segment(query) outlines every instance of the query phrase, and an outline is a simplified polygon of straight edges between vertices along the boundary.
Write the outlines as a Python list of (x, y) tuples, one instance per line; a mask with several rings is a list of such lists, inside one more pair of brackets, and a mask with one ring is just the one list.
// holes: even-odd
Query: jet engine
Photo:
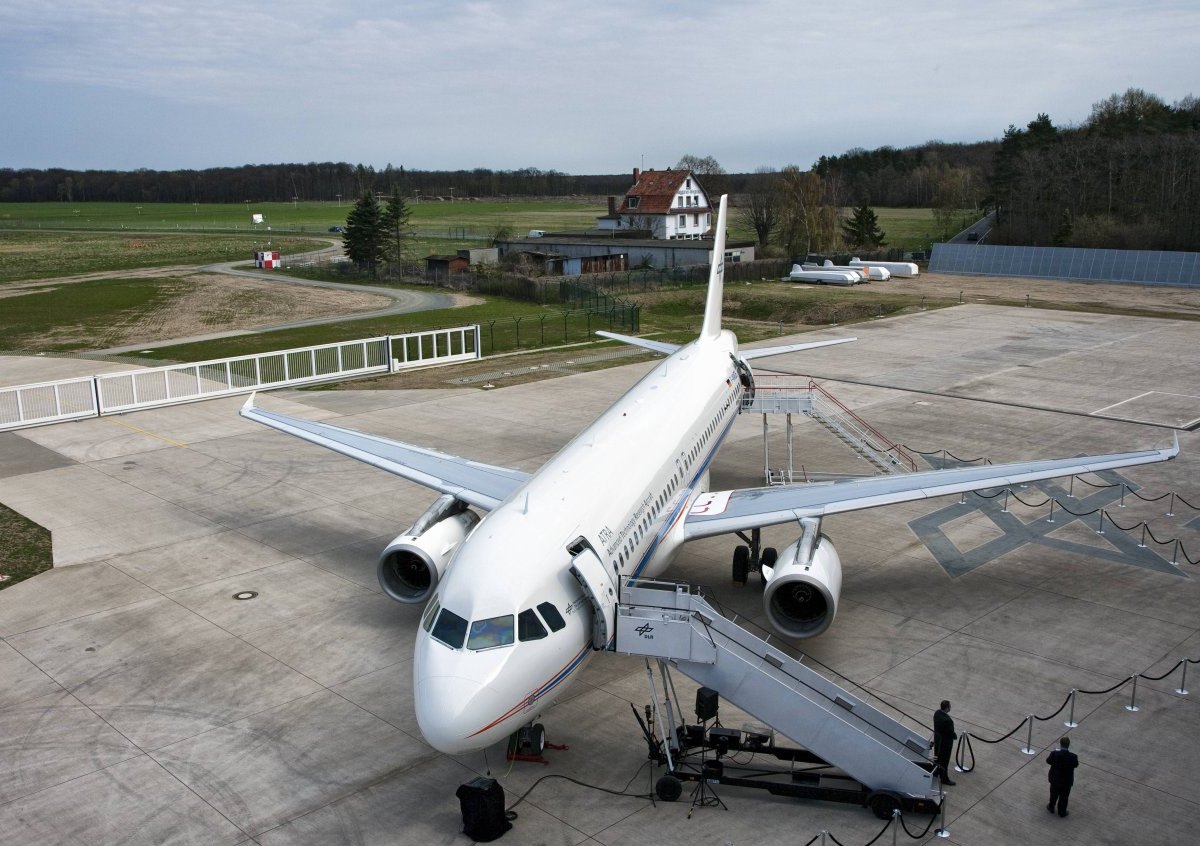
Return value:
[(842, 578), (840, 559), (831, 541), (821, 533), (818, 519), (806, 518), (800, 521), (804, 530), (799, 539), (780, 553), (773, 567), (763, 566), (763, 573), (767, 580), (764, 592), (764, 608), (771, 625), (781, 633), (796, 638), (809, 638), (823, 633), (832, 622), (836, 613)]
[(480, 519), (465, 503), (448, 494), (439, 498), (411, 527), (388, 544), (381, 554), (377, 570), (379, 582), (386, 594), (399, 602), (413, 604), (425, 602), (435, 588), (452, 555)]

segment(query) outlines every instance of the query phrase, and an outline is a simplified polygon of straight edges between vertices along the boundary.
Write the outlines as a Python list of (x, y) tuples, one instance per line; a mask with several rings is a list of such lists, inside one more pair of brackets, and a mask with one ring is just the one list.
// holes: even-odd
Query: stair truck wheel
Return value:
[(878, 819), (887, 820), (893, 817), (894, 811), (902, 807), (901, 797), (893, 791), (882, 790), (869, 793), (866, 802), (867, 806)]
[(749, 569), (749, 547), (745, 545), (740, 545), (735, 548), (733, 555), (732, 568), (732, 578), (734, 583), (744, 585), (747, 581)]
[(667, 773), (661, 777), (657, 782), (655, 786), (655, 793), (660, 800), (668, 802), (674, 802), (679, 798), (682, 792), (682, 782), (676, 777)]

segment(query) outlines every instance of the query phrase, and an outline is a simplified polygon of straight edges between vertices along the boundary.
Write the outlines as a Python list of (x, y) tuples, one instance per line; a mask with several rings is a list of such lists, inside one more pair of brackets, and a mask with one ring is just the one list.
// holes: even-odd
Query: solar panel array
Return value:
[(1200, 287), (1200, 253), (1134, 250), (1034, 247), (942, 243), (934, 245), (928, 271), (933, 272), (1068, 279), (1081, 281), (1116, 282), (1183, 287)]

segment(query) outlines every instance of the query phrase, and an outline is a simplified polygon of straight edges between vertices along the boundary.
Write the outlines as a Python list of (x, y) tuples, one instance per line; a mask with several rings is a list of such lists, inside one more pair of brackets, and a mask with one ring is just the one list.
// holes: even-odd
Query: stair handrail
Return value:
[(897, 460), (911, 472), (915, 472), (917, 468), (915, 460), (911, 454), (902, 446), (892, 441), (863, 419), (814, 380), (810, 379), (808, 385), (810, 393), (814, 392), (833, 403), (841, 412), (851, 418), (865, 431), (886, 445), (885, 449), (875, 448), (880, 452), (894, 454)]

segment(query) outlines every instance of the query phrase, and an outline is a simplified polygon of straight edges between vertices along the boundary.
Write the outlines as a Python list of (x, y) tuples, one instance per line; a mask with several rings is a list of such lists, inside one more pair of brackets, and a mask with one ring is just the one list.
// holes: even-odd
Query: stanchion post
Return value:
[(1105, 512), (1102, 508), (1099, 511), (1099, 526), (1096, 533), (1102, 535), (1104, 534), (1104, 522)]
[(1002, 513), (1008, 513), (1008, 509), (1007, 506), (1009, 497), (1010, 489), (1006, 487), (1005, 492), (1004, 501), (1002, 509)]
[(1171, 517), (1175, 516), (1174, 515), (1173, 511), (1174, 507), (1175, 497), (1177, 495), (1172, 491), (1169, 508), (1166, 516)]
[(1028, 722), (1027, 741), (1026, 747), (1022, 749), (1023, 753), (1030, 756), (1038, 754), (1037, 752), (1032, 746), (1032, 731), (1034, 720), (1034, 716), (1031, 714), (1026, 717)]
[(820, 833), (821, 842), (821, 846), (826, 846), (827, 842), (826, 838), (827, 834), (827, 830), (822, 830)]
[(1075, 476), (1071, 476), (1069, 485), (1069, 489), (1068, 498), (1074, 498), (1073, 490), (1075, 481)]
[(1121, 490), (1121, 494), (1118, 508), (1119, 507), (1123, 508), (1126, 507), (1124, 502), (1125, 494), (1128, 486), (1124, 483), (1122, 483)]
[(1143, 520), (1142, 527), (1142, 532), (1141, 539), (1139, 544), (1139, 548), (1146, 548), (1145, 540), (1147, 528), (1148, 524)]
[(939, 808), (940, 818), (940, 826), (935, 832), (936, 837), (944, 839), (950, 837), (950, 833), (946, 827), (945, 820), (945, 813), (947, 798), (943, 790)]
[(1130, 705), (1124, 706), (1126, 710), (1133, 712), (1140, 711), (1136, 703), (1136, 699), (1138, 676), (1136, 675), (1131, 676), (1133, 683)]
[(1052, 496), (1050, 499), (1050, 511), (1049, 516), (1047, 520), (1048, 523), (1054, 523), (1054, 506), (1056, 501)]
[(1172, 559), (1170, 563), (1174, 566), (1178, 566), (1178, 556), (1180, 545), (1180, 540), (1177, 538), (1175, 541)]
[(1185, 658), (1182, 663), (1182, 676), (1179, 688), (1176, 689), (1175, 693), (1182, 695), (1188, 695), (1188, 691), (1186, 688), (1186, 677), (1189, 660)]
[(1064, 725), (1069, 728), (1073, 728), (1078, 726), (1078, 724), (1075, 720), (1075, 705), (1077, 690), (1073, 688), (1070, 692), (1070, 704), (1069, 719)]
[(898, 840), (898, 832), (899, 826), (898, 822), (901, 813), (899, 808), (894, 808), (892, 816), (893, 846), (897, 846)]

